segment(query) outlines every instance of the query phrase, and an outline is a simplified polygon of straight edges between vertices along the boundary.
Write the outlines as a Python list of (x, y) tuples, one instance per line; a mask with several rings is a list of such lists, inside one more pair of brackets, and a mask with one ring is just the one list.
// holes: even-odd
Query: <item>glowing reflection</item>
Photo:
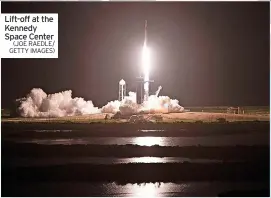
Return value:
[(72, 132), (75, 130), (34, 130), (34, 132)]
[(135, 189), (134, 196), (137, 197), (156, 197), (160, 194), (157, 191), (157, 186), (155, 184), (151, 183), (143, 183), (145, 184), (137, 185), (137, 188)]
[(65, 138), (61, 139), (45, 139), (43, 140), (39, 139), (35, 139), (27, 141), (22, 141), (25, 143), (34, 143), (38, 144), (53, 145), (59, 145), (59, 144), (63, 145), (67, 145), (82, 144), (86, 144), (88, 143), (87, 140), (81, 139), (82, 138), (74, 139)]
[(163, 141), (163, 138), (161, 137), (136, 137), (134, 140), (134, 144), (136, 144), (142, 146), (148, 146), (161, 145)]
[(136, 158), (131, 158), (129, 159), (130, 163), (164, 163), (164, 158), (154, 157), (138, 157)]
[(110, 195), (113, 190), (115, 195), (117, 195), (115, 192), (121, 193), (121, 194), (126, 196), (124, 197), (169, 197), (178, 195), (185, 196), (190, 195), (186, 193), (195, 191), (195, 189), (197, 189), (198, 184), (191, 185), (190, 183), (185, 183), (179, 184), (169, 183), (158, 182), (154, 183), (147, 183), (131, 184), (121, 185), (121, 186), (114, 183), (113, 184), (105, 185), (105, 188), (108, 193), (108, 189), (109, 189), (109, 193)]
[(150, 129), (149, 130), (145, 129), (147, 130), (141, 129), (143, 130), (139, 130), (137, 131), (146, 132), (162, 132), (166, 130), (164, 130)]

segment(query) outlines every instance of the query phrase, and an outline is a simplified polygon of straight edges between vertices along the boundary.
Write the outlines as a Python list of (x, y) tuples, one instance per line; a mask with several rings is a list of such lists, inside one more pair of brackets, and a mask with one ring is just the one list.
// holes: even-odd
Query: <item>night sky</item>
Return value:
[(151, 86), (151, 93), (155, 92), (160, 84), (163, 88), (160, 93), (178, 99), (182, 106), (215, 106), (228, 105), (232, 106), (261, 105), (269, 105), (269, 57), (270, 53), (269, 48), (270, 27), (269, 2), (146, 2), (121, 3), (117, 2), (42, 2), (19, 2), (2, 2), (2, 13), (59, 13), (59, 59), (2, 59), (1, 66), (2, 108), (10, 107), (16, 98), (24, 97), (34, 87), (41, 88), (47, 93), (53, 93), (66, 90), (73, 90), (73, 96), (83, 97), (87, 100), (92, 100), (95, 106), (105, 105), (108, 101), (118, 99), (118, 82), (122, 77), (127, 83), (127, 90), (135, 91), (135, 79), (138, 75), (141, 61), (141, 54), (144, 38), (144, 21), (148, 19), (148, 45), (151, 51), (151, 78), (155, 81)]

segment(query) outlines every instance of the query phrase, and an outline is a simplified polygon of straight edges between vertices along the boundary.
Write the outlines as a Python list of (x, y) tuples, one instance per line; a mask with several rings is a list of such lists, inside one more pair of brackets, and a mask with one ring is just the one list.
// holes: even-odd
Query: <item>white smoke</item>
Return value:
[(19, 104), (18, 111), (21, 116), (26, 117), (59, 117), (81, 115), (93, 114), (98, 113), (115, 113), (119, 112), (123, 115), (130, 115), (135, 114), (140, 112), (153, 113), (162, 113), (183, 112), (184, 108), (179, 105), (179, 100), (171, 99), (167, 96), (163, 96), (151, 95), (147, 101), (140, 105), (136, 104), (136, 93), (132, 92), (129, 92), (129, 96), (125, 96), (123, 101), (111, 101), (100, 109), (98, 107), (94, 107), (92, 101), (86, 101), (82, 98), (72, 98), (72, 91), (70, 90), (48, 95), (40, 88), (33, 88), (26, 98), (19, 99)]
[(119, 111), (122, 115), (130, 115), (135, 114), (140, 112), (151, 113), (174, 113), (183, 112), (184, 108), (183, 107), (179, 105), (179, 101), (175, 99), (171, 99), (167, 96), (156, 96), (159, 94), (149, 96), (149, 97), (148, 101), (145, 101), (142, 105), (138, 105), (136, 102), (136, 93), (132, 92), (129, 92), (129, 96), (126, 96), (123, 101), (112, 101), (103, 107), (101, 111), (104, 113), (115, 113)]
[(107, 104), (101, 108), (101, 112), (104, 113), (112, 113), (114, 114), (118, 112), (119, 110), (119, 108), (121, 104), (121, 102), (117, 100), (113, 101), (108, 102), (108, 104)]
[(129, 92), (129, 96), (125, 96), (122, 102), (117, 100), (115, 101), (111, 101), (107, 104), (101, 108), (101, 112), (104, 113), (115, 113), (119, 112), (123, 115), (125, 115), (134, 114), (138, 112), (139, 106), (136, 102), (136, 94), (133, 92)]
[(64, 91), (59, 93), (51, 94), (47, 95), (42, 89), (38, 88), (33, 88), (26, 98), (20, 99), (20, 104), (18, 110), (19, 114), (24, 117), (60, 117), (67, 116), (82, 115), (89, 114), (100, 113), (99, 109), (93, 105), (92, 101), (86, 101), (82, 98), (72, 98), (72, 90)]

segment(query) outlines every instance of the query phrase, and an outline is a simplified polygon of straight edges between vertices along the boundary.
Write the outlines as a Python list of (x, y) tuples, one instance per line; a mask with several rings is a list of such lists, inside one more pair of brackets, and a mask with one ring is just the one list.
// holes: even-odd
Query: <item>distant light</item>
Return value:
[(119, 83), (121, 85), (125, 85), (125, 82), (122, 78)]

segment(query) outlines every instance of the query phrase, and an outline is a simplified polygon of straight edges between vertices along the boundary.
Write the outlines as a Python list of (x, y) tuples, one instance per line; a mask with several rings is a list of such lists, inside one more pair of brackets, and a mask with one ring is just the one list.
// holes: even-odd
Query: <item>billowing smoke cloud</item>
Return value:
[(121, 101), (121, 102), (117, 100), (108, 102), (108, 104), (102, 107), (101, 110), (102, 113), (115, 113), (119, 112), (123, 115), (126, 115), (138, 113), (139, 107), (139, 106), (136, 102), (136, 94), (133, 92), (129, 92), (129, 96), (125, 96), (123, 101)]
[(72, 91), (70, 90), (48, 95), (41, 89), (37, 88), (33, 88), (26, 98), (19, 99), (19, 104), (18, 111), (21, 116), (26, 117), (59, 117), (81, 115), (93, 114), (98, 113), (115, 113), (119, 112), (123, 115), (130, 115), (142, 112), (151, 113), (160, 113), (183, 112), (184, 108), (180, 106), (178, 100), (171, 99), (167, 96), (163, 96), (151, 95), (148, 101), (146, 101), (141, 105), (136, 104), (136, 94), (133, 92), (129, 92), (129, 96), (126, 96), (123, 101), (111, 101), (100, 109), (93, 105), (92, 101), (86, 101), (82, 98), (72, 98)]
[(183, 112), (184, 108), (183, 107), (179, 105), (179, 101), (175, 99), (171, 99), (167, 96), (163, 96), (151, 95), (148, 100), (149, 101), (145, 101), (142, 105), (138, 105), (136, 102), (136, 94), (133, 92), (129, 92), (129, 96), (126, 96), (122, 102), (118, 101), (109, 102), (108, 104), (104, 106), (101, 110), (104, 113), (115, 113), (119, 111), (123, 115), (129, 115), (142, 112), (151, 113), (172, 113)]
[(59, 93), (51, 94), (47, 95), (43, 90), (38, 88), (33, 88), (26, 98), (19, 99), (20, 104), (18, 110), (19, 114), (24, 117), (61, 117), (65, 116), (84, 115), (89, 114), (100, 113), (99, 109), (93, 105), (92, 101), (86, 101), (82, 98), (72, 98), (72, 90), (64, 91)]

